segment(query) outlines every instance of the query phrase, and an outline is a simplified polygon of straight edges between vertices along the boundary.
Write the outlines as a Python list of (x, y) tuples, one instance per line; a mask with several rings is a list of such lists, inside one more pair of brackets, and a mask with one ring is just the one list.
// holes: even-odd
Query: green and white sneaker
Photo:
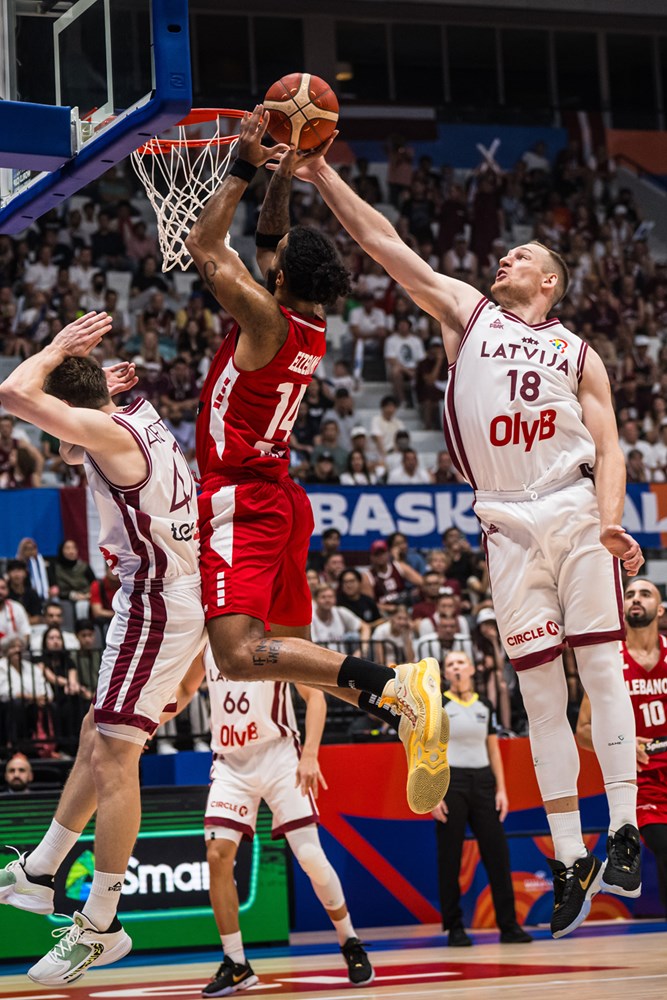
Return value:
[(31, 876), (25, 870), (26, 853), (21, 854), (17, 851), (18, 857), (0, 870), (0, 904), (5, 904), (34, 913), (47, 915), (54, 913), (54, 882), (53, 877), (47, 875), (41, 876)]
[(60, 939), (47, 955), (29, 969), (28, 976), (31, 980), (45, 985), (62, 986), (73, 983), (93, 966), (106, 966), (121, 959), (130, 952), (132, 945), (131, 939), (116, 917), (106, 932), (99, 932), (83, 913), (75, 912), (71, 926), (55, 929), (51, 935)]

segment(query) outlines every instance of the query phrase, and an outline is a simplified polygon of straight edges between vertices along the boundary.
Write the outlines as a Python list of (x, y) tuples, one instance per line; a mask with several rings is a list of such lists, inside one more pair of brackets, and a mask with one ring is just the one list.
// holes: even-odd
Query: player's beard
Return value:
[(651, 624), (655, 619), (657, 615), (657, 611), (652, 613), (642, 608), (642, 613), (633, 615), (625, 614), (625, 621), (629, 628), (635, 629), (644, 628)]

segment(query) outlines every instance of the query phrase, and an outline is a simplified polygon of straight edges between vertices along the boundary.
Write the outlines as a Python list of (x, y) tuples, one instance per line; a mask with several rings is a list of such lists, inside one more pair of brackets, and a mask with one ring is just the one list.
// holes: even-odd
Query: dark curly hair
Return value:
[(98, 409), (111, 401), (105, 376), (101, 367), (90, 357), (68, 357), (47, 376), (44, 385), (44, 392), (66, 401), (75, 407)]
[(289, 291), (295, 298), (328, 306), (333, 305), (338, 297), (347, 295), (350, 290), (350, 276), (341, 259), (332, 241), (319, 231), (308, 227), (296, 226), (289, 230), (289, 238), (283, 251), (281, 264)]

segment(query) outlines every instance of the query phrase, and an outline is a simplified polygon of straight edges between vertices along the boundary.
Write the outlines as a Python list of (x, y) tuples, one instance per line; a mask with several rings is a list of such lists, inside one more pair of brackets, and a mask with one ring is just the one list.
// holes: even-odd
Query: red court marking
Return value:
[[(410, 965), (410, 972), (406, 974), (405, 965), (377, 966), (374, 987), (424, 984), (501, 978), (508, 979), (519, 977), (612, 971), (623, 967), (574, 965), (566, 968), (562, 965), (518, 964), (492, 962), (484, 963), (453, 963), (440, 962)], [(91, 973), (85, 985), (67, 988), (67, 1000), (129, 1000), (134, 997), (149, 1000), (175, 1000), (182, 997), (199, 998), (205, 981), (192, 982), (195, 977), (177, 982), (172, 981), (157, 985), (144, 984), (101, 987), (95, 983), (95, 976)], [(244, 992), (275, 996), (284, 993), (315, 993), (340, 988), (353, 988), (342, 968), (338, 965), (335, 969), (287, 971), (279, 973), (261, 973), (260, 983)], [(44, 1000), (64, 996), (61, 992), (50, 994), (37, 988), (35, 993), (3, 993), (2, 1000)]]

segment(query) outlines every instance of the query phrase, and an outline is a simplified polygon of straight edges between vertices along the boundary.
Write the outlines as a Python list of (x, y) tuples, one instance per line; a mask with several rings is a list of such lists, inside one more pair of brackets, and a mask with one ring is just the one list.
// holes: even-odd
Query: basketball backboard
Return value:
[(187, 0), (0, 0), (0, 233), (16, 233), (122, 159), (151, 136), (160, 133), (188, 114), (192, 103)]

